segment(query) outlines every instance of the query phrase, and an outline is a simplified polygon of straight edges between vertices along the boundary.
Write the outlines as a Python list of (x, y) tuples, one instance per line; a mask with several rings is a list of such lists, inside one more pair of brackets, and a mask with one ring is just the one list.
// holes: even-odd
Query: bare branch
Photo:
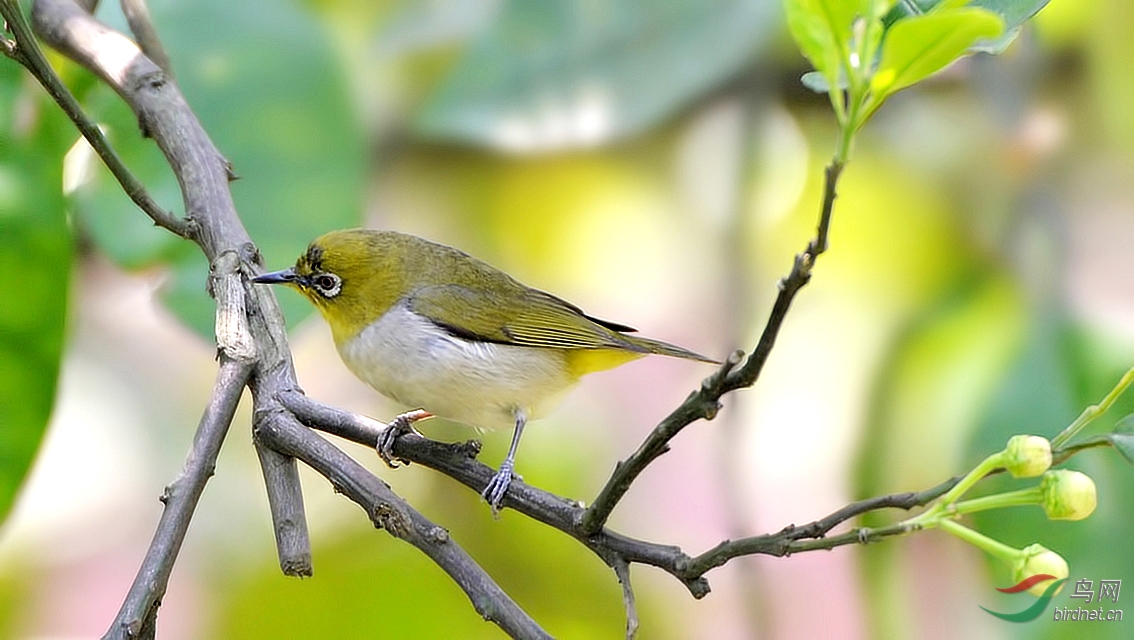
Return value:
[(909, 531), (888, 528), (874, 529), (858, 528), (848, 533), (828, 538), (826, 534), (840, 524), (865, 513), (890, 508), (908, 510), (928, 504), (945, 493), (959, 481), (960, 477), (954, 477), (932, 488), (919, 492), (910, 492), (880, 496), (851, 503), (820, 519), (798, 527), (791, 525), (774, 534), (769, 534), (722, 542), (715, 547), (690, 560), (687, 569), (691, 574), (700, 575), (737, 557), (758, 554), (782, 557), (798, 552), (822, 549), (830, 549), (848, 544), (863, 544), (888, 536), (901, 534)]
[[(254, 440), (254, 445), (264, 475), (275, 536), (278, 559), (282, 572), (289, 576), (311, 576), (313, 572), (309, 535), (297, 465), (294, 458), (279, 453)], [(213, 263), (209, 289), (217, 303), (215, 328), (218, 351), (232, 357), (255, 358), (256, 344), (249, 327), (245, 298), (244, 280), (241, 266), (249, 261), (249, 257), (242, 258), (232, 251), (225, 251)]]
[(630, 564), (620, 559), (619, 561), (615, 562), (613, 567), (623, 591), (623, 602), (627, 617), (626, 626), (626, 640), (632, 640), (635, 638), (639, 625), (639, 620), (637, 612), (634, 593), (630, 576)]
[[(515, 480), (505, 498), (504, 505), (572, 536), (596, 554), (623, 579), (621, 565), (640, 563), (660, 568), (681, 581), (695, 598), (703, 597), (711, 590), (704, 574), (736, 557), (751, 555), (785, 556), (795, 553), (865, 543), (909, 532), (893, 528), (857, 529), (837, 536), (825, 537), (835, 527), (865, 513), (892, 508), (909, 510), (929, 503), (949, 490), (959, 479), (953, 478), (927, 490), (886, 495), (853, 502), (818, 520), (799, 526), (790, 525), (775, 533), (725, 541), (693, 558), (678, 547), (635, 539), (604, 528), (594, 533), (587, 532), (581, 525), (584, 508), (578, 503)], [(480, 448), (477, 442), (445, 443), (433, 441), (413, 433), (407, 433), (394, 440), (394, 451), (398, 458), (438, 470), (479, 493), (493, 474), (493, 469), (475, 460)], [(295, 391), (280, 394), (280, 402), (304, 424), (366, 446), (375, 447), (385, 427), (377, 421), (319, 403)]]
[(172, 67), (168, 56), (155, 29), (145, 0), (121, 0), (120, 4), (130, 29), (144, 54), (160, 68), (164, 71), (169, 78), (173, 78)]
[(637, 477), (654, 459), (668, 451), (668, 444), (682, 429), (698, 419), (711, 420), (720, 408), (720, 398), (729, 391), (754, 385), (771, 353), (790, 306), (796, 295), (810, 280), (815, 259), (826, 250), (830, 221), (837, 192), (837, 182), (843, 166), (833, 162), (825, 171), (825, 188), (816, 235), (804, 251), (796, 256), (790, 274), (780, 281), (778, 295), (756, 348), (742, 366), (735, 367), (743, 353), (735, 352), (723, 366), (654, 429), (640, 447), (627, 459), (618, 463), (613, 473), (592, 504), (582, 516), (581, 528), (590, 534), (602, 528), (613, 510)]
[[(292, 454), (298, 455), (367, 508), (373, 519), (396, 536), (413, 543), (442, 565), (468, 593), (478, 611), (516, 637), (535, 638), (548, 637), (440, 528), (427, 521), (350, 458), (292, 420), (275, 397), (282, 391), (298, 389), (287, 343), (284, 321), (272, 291), (248, 285), (247, 277), (260, 258), (235, 211), (228, 185), (233, 170), (213, 145), (175, 85), (131, 41), (98, 22), (71, 0), (37, 0), (32, 12), (39, 37), (103, 78), (135, 110), (142, 130), (157, 142), (181, 184), (187, 215), (185, 235), (195, 240), (211, 263), (227, 253), (238, 257), (248, 322), (222, 328), (222, 354), (232, 350), (245, 353), (244, 331), (251, 335), (255, 361), (248, 384), (252, 391), (259, 442), (267, 442), (272, 452), (262, 458), (274, 515), (282, 565), (293, 573), (310, 573), (309, 548), (298, 478)], [(108, 636), (152, 630), (156, 608), (150, 606), (141, 625), (112, 627)], [(63, 86), (45, 64), (41, 81), (50, 88)], [(225, 279), (222, 306), (241, 298)], [(36, 45), (27, 34), (17, 34), (16, 44), (21, 52)], [(159, 570), (168, 576), (174, 558), (166, 553), (159, 562)], [(0, 0), (7, 13), (15, 7), (11, 0)], [(62, 105), (67, 98), (51, 93)], [(147, 566), (138, 578), (146, 581)], [(82, 113), (70, 98), (75, 114)], [(217, 311), (230, 321), (224, 308)]]
[(361, 506), (376, 527), (385, 529), (392, 535), (415, 546), (446, 571), (467, 594), (476, 610), (487, 620), (494, 622), (514, 638), (551, 638), (548, 634), (504, 593), (472, 558), (452, 540), (445, 529), (429, 521), (398, 496), (383, 482), (342, 451), (300, 424), (288, 413), (258, 414), (255, 429), (256, 437), (270, 447), (302, 460), (329, 480), (336, 490)]
[(217, 457), (252, 369), (252, 363), (223, 358), (212, 395), (203, 413), (182, 473), (166, 489), (161, 499), (165, 507), (152, 541), (138, 574), (114, 622), (104, 637), (106, 639), (152, 637), (158, 607), (165, 592), (173, 565), (183, 541), (195, 508), (207, 482), (214, 472)]
[(237, 252), (229, 250), (220, 254), (210, 266), (210, 275), (207, 289), (216, 302), (214, 329), (218, 353), (235, 360), (250, 361), (256, 358), (256, 346), (249, 328), (241, 265), (245, 261)]
[(282, 454), (265, 445), (259, 439), (254, 439), (254, 445), (263, 473), (273, 525), (278, 559), (281, 570), (287, 576), (300, 577), (313, 575), (313, 569), (309, 536), (301, 487), (298, 475), (298, 467), (294, 458)]

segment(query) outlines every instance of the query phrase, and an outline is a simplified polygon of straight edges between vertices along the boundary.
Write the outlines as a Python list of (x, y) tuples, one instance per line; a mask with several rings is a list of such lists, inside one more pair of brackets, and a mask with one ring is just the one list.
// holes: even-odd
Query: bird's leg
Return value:
[(514, 461), (518, 447), (527, 418), (526, 412), (518, 408), (515, 412), (515, 428), (509, 450), (497, 473), (492, 477), (481, 494), (488, 502), (494, 515), (498, 514), (500, 504), (513, 478)]
[(421, 435), (413, 426), (415, 422), (432, 417), (432, 414), (422, 409), (417, 409), (400, 414), (387, 424), (386, 428), (380, 433), (376, 446), (377, 452), (381, 459), (391, 468), (396, 468), (401, 463), (408, 464), (408, 461), (400, 458), (395, 458), (393, 451), (393, 446), (396, 439), (403, 434), (410, 432)]

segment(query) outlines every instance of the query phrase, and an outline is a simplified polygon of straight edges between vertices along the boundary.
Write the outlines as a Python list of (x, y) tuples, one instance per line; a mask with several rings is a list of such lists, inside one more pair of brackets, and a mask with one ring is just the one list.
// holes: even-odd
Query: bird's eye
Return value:
[(336, 274), (324, 273), (315, 276), (312, 280), (312, 285), (322, 295), (327, 298), (333, 297), (339, 293), (341, 289), (341, 280)]

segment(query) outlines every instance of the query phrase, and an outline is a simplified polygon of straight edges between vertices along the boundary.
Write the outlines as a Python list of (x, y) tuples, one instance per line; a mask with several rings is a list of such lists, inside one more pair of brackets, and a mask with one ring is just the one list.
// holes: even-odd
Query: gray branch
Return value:
[(143, 53), (172, 79), (173, 76), (171, 62), (158, 36), (151, 19), (147, 4), (144, 0), (121, 0), (120, 5), (130, 29)]
[(183, 470), (176, 480), (167, 487), (161, 499), (165, 506), (153, 539), (140, 569), (116, 618), (107, 634), (107, 638), (127, 637), (132, 638), (153, 637), (158, 606), (166, 590), (170, 573), (185, 536), (192, 515), (208, 480), (213, 474), (217, 458), (252, 368), (251, 362), (234, 360), (223, 357), (212, 395), (202, 416)]
[(438, 564), (468, 595), (476, 611), (485, 619), (494, 622), (510, 635), (517, 638), (551, 638), (528, 615), (519, 608), (471, 557), (450, 538), (447, 530), (429, 521), (390, 489), (386, 483), (369, 472), (350, 456), (298, 422), (290, 413), (257, 414), (255, 421), (255, 438), (274, 449), (296, 457), (326, 477), (338, 492), (342, 493), (362, 507), (375, 526), (416, 547)]
[[(621, 566), (630, 563), (641, 563), (662, 569), (681, 581), (695, 598), (701, 598), (711, 591), (705, 573), (736, 557), (752, 555), (788, 556), (795, 553), (864, 543), (907, 532), (887, 529), (854, 529), (848, 533), (827, 537), (834, 528), (865, 513), (890, 508), (909, 510), (927, 504), (944, 493), (956, 483), (956, 477), (924, 491), (884, 495), (851, 503), (822, 518), (800, 526), (790, 525), (777, 532), (724, 541), (697, 556), (690, 556), (680, 548), (632, 538), (604, 527), (592, 533), (582, 523), (586, 509), (577, 502), (528, 485), (517, 477), (509, 488), (502, 505), (570, 535), (597, 555), (616, 572), (620, 580), (628, 576)], [(475, 459), (480, 449), (478, 442), (446, 443), (434, 441), (413, 433), (404, 433), (393, 442), (394, 453), (397, 458), (437, 470), (480, 493), (495, 472)], [(280, 400), (300, 421), (311, 427), (366, 446), (375, 447), (385, 427), (374, 420), (319, 403), (296, 391), (281, 393)]]
[[(258, 252), (237, 215), (228, 187), (231, 168), (210, 140), (171, 78), (130, 40), (94, 19), (87, 11), (96, 3), (70, 0), (36, 0), (33, 9), (33, 23), (39, 38), (104, 79), (134, 110), (143, 133), (155, 140), (179, 180), (187, 213), (185, 221), (151, 215), (160, 224), (195, 241), (212, 264), (237, 265), (240, 284), (234, 288), (230, 279), (213, 283), (212, 293), (218, 298), (218, 337), (223, 373), (236, 366), (243, 374), (234, 391), (216, 397), (231, 398), (233, 410), (244, 380), (252, 391), (257, 440), (274, 520), (281, 565), (287, 574), (310, 574), (310, 549), (295, 458), (302, 459), (328, 478), (388, 532), (419, 547), (456, 580), (482, 614), (516, 637), (535, 638), (548, 637), (447, 534), (401, 501), (388, 487), (336, 448), (292, 420), (277, 398), (281, 392), (298, 389), (281, 312), (269, 288), (250, 286), (246, 278), (261, 266)], [(106, 637), (127, 638), (152, 636), (157, 609), (197, 499), (180, 490), (181, 485), (202, 488), (212, 470), (211, 460), (194, 449), (184, 475), (172, 487), (177, 509), (167, 507), (144, 565), (118, 619)], [(13, 42), (5, 41), (4, 51), (28, 67), (76, 123), (93, 146), (107, 146), (49, 67), (28, 65), (29, 59), (43, 59), (29, 33), (16, 30)], [(210, 417), (200, 436), (219, 447), (215, 425), (229, 422)], [(9, 24), (19, 11), (13, 0), (0, 0)], [(231, 314), (234, 304), (244, 303), (246, 323)], [(255, 356), (248, 364), (231, 358), (231, 353)], [(132, 28), (145, 31), (149, 20), (132, 20)]]

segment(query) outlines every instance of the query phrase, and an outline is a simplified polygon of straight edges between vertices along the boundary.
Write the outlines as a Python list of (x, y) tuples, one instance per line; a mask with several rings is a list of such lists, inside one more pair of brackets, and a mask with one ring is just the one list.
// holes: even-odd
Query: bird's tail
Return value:
[(698, 361), (713, 364), (721, 364), (721, 362), (707, 357), (681, 347), (661, 341), (637, 336), (622, 335), (620, 337), (647, 353), (663, 355)]

